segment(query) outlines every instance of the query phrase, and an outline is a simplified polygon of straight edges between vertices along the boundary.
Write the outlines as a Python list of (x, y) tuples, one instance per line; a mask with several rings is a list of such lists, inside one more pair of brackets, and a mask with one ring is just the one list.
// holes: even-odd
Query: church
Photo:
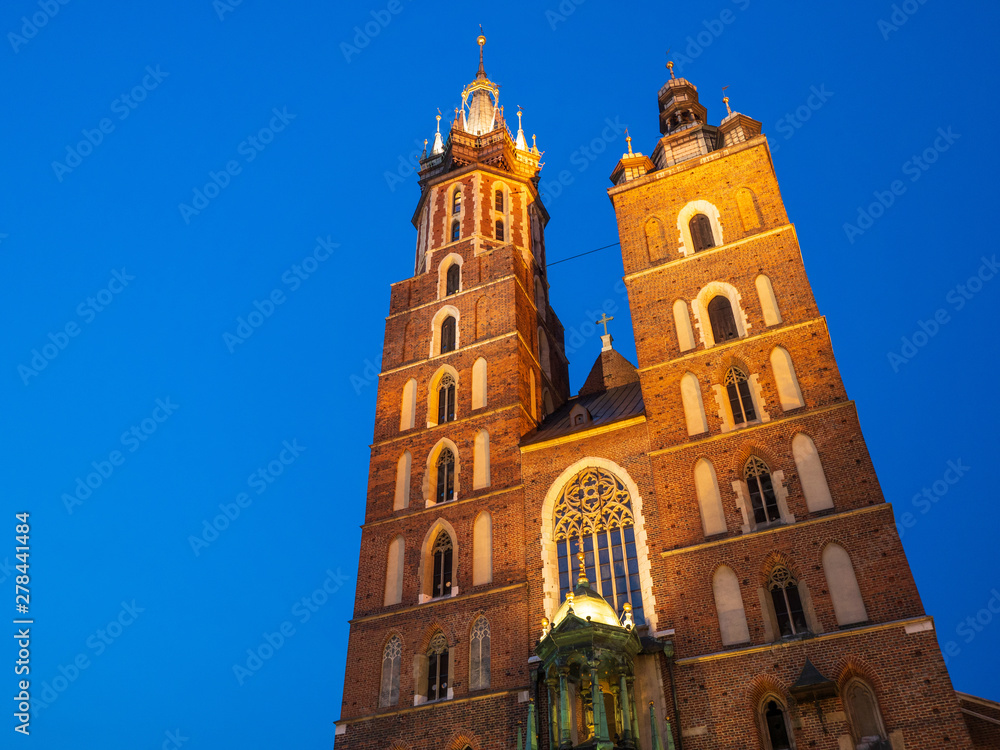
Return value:
[(486, 74), (480, 35), (478, 72), (464, 90), (449, 131), (438, 130), (420, 161), (414, 274), (391, 286), (342, 708), (336, 727), (337, 750), (675, 750), (726, 748), (864, 750), (1000, 747), (1000, 704), (955, 692), (916, 586), (834, 357), (828, 327), (812, 296), (795, 230), (785, 211), (762, 123), (736, 111), (712, 126), (694, 84), (671, 73), (657, 95), (661, 137), (647, 156), (629, 146), (611, 172), (608, 192), (617, 220), (637, 355), (634, 365), (616, 351), (604, 315), (602, 346), (579, 393), (570, 392), (563, 326), (549, 303), (540, 151), (518, 120), (507, 125), (496, 84)]

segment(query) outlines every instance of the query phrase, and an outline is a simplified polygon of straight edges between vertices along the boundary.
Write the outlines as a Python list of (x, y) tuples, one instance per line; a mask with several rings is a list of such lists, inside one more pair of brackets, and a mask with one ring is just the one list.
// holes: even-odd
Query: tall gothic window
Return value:
[(438, 425), (455, 419), (455, 410), (456, 384), (454, 378), (450, 373), (446, 373), (442, 378), (439, 385), (438, 398)]
[(454, 455), (450, 449), (444, 447), (439, 456), (437, 462), (437, 483), (436, 502), (440, 503), (450, 501), (454, 499), (455, 484), (455, 459)]
[(495, 225), (495, 236), (496, 240), (500, 241), (504, 241), (505, 237), (505, 227), (503, 219), (497, 219)]
[(441, 325), (440, 350), (441, 354), (455, 350), (456, 346), (456, 319), (449, 315), (444, 320)]
[(401, 661), (402, 643), (399, 636), (394, 635), (384, 647), (381, 671), (381, 682), (379, 703), (380, 707), (396, 706), (398, 702)]
[(645, 623), (640, 585), (633, 516), (628, 490), (619, 478), (601, 468), (586, 468), (573, 477), (564, 488), (556, 504), (554, 515), (554, 536), (557, 546), (561, 600), (572, 589), (579, 575), (578, 551), (584, 551), (587, 577), (594, 589), (601, 593), (617, 612), (621, 612), (625, 601), (633, 606), (633, 616), (637, 625)]
[(734, 423), (736, 425), (746, 424), (754, 420), (756, 416), (747, 375), (740, 368), (733, 366), (726, 372), (724, 383), (727, 391)]
[(786, 714), (782, 705), (777, 700), (768, 700), (763, 707), (763, 719), (769, 744), (769, 750), (791, 750), (791, 745)]
[(436, 538), (433, 550), (433, 565), (432, 598), (436, 598), (450, 595), (452, 588), (452, 578), (453, 546), (450, 536), (443, 529)]
[(711, 248), (715, 246), (714, 237), (710, 220), (706, 215), (698, 213), (689, 221), (689, 229), (695, 252)]
[(503, 212), (505, 210), (504, 203), (504, 194), (502, 189), (497, 189), (495, 192), (495, 210)]
[(446, 698), (448, 689), (448, 662), (449, 658), (448, 645), (443, 633), (438, 632), (431, 641), (427, 652), (428, 664), (427, 701), (433, 701)]
[(470, 677), (470, 690), (483, 689), (490, 687), (490, 626), (485, 617), (479, 617), (474, 623), (471, 634)]
[(801, 602), (796, 579), (785, 564), (779, 564), (774, 567), (769, 576), (766, 584), (770, 594), (781, 637), (786, 637), (804, 633), (808, 631), (808, 627)]
[(750, 498), (756, 524), (765, 524), (780, 520), (780, 514), (769, 468), (760, 458), (753, 456), (746, 464), (744, 470), (744, 476), (749, 489)]
[(462, 198), (462, 194), (461, 189), (456, 189), (454, 193), (453, 198), (452, 208), (453, 214), (458, 214), (461, 210)]
[(451, 233), (451, 241), (454, 242), (460, 240), (460, 221), (456, 220), (452, 222)]
[(725, 295), (718, 295), (711, 300), (708, 305), (708, 312), (713, 335), (716, 344), (735, 339), (739, 337), (731, 302)]
[(446, 273), (446, 295), (452, 295), (458, 293), (460, 290), (461, 272), (461, 266), (457, 263), (453, 263), (448, 269)]

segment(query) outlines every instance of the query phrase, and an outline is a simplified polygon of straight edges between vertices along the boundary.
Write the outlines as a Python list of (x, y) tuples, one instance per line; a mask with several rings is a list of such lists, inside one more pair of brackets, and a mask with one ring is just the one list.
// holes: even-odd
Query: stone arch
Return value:
[(762, 310), (765, 326), (772, 326), (782, 324), (782, 319), (779, 308), (770, 278), (763, 274), (759, 274), (755, 280), (755, 284)]
[(463, 730), (451, 735), (445, 746), (445, 750), (464, 750), (469, 747), (472, 750), (481, 750), (481, 745), (474, 735)]
[(654, 217), (650, 217), (646, 222), (644, 228), (648, 261), (654, 263), (663, 260), (666, 256), (666, 247), (663, 228), (662, 224), (658, 218)]
[(388, 547), (384, 599), (384, 606), (388, 606), (401, 603), (402, 598), (405, 563), (405, 540), (401, 534), (392, 539)]
[(649, 549), (643, 513), (643, 499), (634, 481), (626, 470), (611, 460), (594, 456), (588, 456), (577, 461), (565, 469), (550, 486), (543, 501), (541, 511), (541, 552), (543, 567), (543, 605), (546, 617), (551, 620), (559, 606), (560, 592), (558, 573), (558, 554), (553, 530), (555, 505), (566, 484), (581, 470), (591, 467), (603, 469), (615, 475), (628, 489), (634, 520), (634, 531), (641, 590), (645, 617), (651, 633), (657, 631), (656, 601), (653, 592)]
[(739, 580), (734, 570), (727, 565), (722, 564), (717, 567), (712, 576), (713, 594), (719, 623), (721, 639), (724, 646), (729, 646), (750, 642), (750, 637)]
[[(452, 580), (451, 597), (457, 596), (459, 591), (457, 583), (460, 560), (460, 551), (458, 537), (453, 526), (444, 517), (439, 517), (430, 525), (420, 546), (420, 559), (418, 569), (419, 595), (418, 600), (420, 604), (430, 600), (433, 581), (432, 559), (433, 555), (432, 550), (439, 534), (443, 531), (450, 537), (452, 545)], [(442, 630), (448, 638), (450, 647), (455, 642), (441, 626), (437, 624), (436, 628)], [(421, 651), (425, 651), (433, 632), (425, 635), (426, 643), (422, 646)]]
[(463, 264), (464, 260), (460, 254), (452, 252), (444, 256), (439, 263), (438, 268), (438, 300), (443, 299), (447, 296), (447, 274), (452, 265), (458, 265), (460, 269), (459, 284), (459, 293), (464, 291), (465, 284)]
[(872, 686), (877, 696), (885, 692), (886, 686), (872, 664), (862, 657), (855, 654), (849, 654), (840, 658), (833, 672), (836, 676), (835, 680), (839, 689), (843, 689), (851, 679), (862, 679)]
[(482, 511), (476, 516), (473, 526), (473, 586), (492, 583), (493, 577), (493, 526), (492, 517), (489, 511)]
[(481, 357), (475, 361), (472, 371), (472, 410), (483, 408), (487, 407), (488, 393), (488, 366), (485, 358)]
[(438, 426), (439, 387), (445, 375), (449, 375), (455, 380), (456, 402), (456, 414), (457, 412), (457, 402), (460, 383), (459, 372), (452, 366), (448, 364), (442, 364), (435, 372), (429, 381), (427, 397), (427, 427)]
[(435, 445), (429, 453), (422, 483), (422, 490), (425, 502), (425, 506), (429, 507), (437, 504), (434, 498), (437, 478), (437, 459), (444, 448), (450, 449), (454, 457), (455, 465), (455, 479), (454, 500), (459, 499), (461, 471), (460, 473), (461, 458), (456, 444), (448, 438), (442, 438)]
[(707, 432), (709, 428), (703, 401), (701, 386), (696, 375), (687, 371), (681, 378), (680, 389), (688, 436), (700, 435)]
[(539, 326), (537, 331), (538, 339), (538, 357), (540, 366), (544, 375), (551, 381), (551, 353), (548, 338), (543, 328)]
[(844, 626), (867, 622), (868, 617), (854, 567), (849, 554), (844, 547), (835, 542), (829, 542), (824, 546), (821, 556), (823, 569), (838, 626)]
[(756, 197), (753, 191), (747, 187), (742, 187), (736, 191), (736, 200), (744, 232), (748, 233), (761, 227), (762, 221)]
[(477, 432), (474, 439), (473, 470), (474, 477), (473, 482), (473, 490), (483, 489), (489, 487), (491, 482), (490, 469), (490, 444), (489, 433), (484, 429)]
[(746, 338), (751, 325), (741, 304), (741, 294), (734, 286), (726, 282), (718, 281), (712, 281), (705, 285), (699, 292), (692, 305), (695, 322), (695, 327), (699, 332), (699, 336), (706, 349), (716, 345), (715, 339), (708, 313), (708, 305), (714, 297), (721, 295), (726, 297), (731, 304), (739, 338)]
[(782, 410), (787, 412), (793, 409), (800, 408), (805, 405), (801, 390), (799, 385), (790, 353), (783, 346), (775, 346), (772, 350), (769, 358), (777, 389)]
[(695, 463), (694, 472), (694, 481), (703, 530), (706, 537), (727, 532), (727, 525), (716, 473), (713, 463), (707, 458), (702, 457)]
[(404, 385), (401, 396), (400, 417), (400, 431), (412, 429), (415, 425), (416, 396), (417, 382), (415, 378), (410, 378)]
[(719, 209), (708, 200), (694, 200), (686, 204), (678, 214), (677, 222), (679, 251), (683, 256), (689, 256), (695, 254), (694, 245), (690, 233), (689, 222), (698, 213), (704, 214), (710, 222), (716, 247), (723, 246), (724, 238)]
[(412, 455), (409, 450), (404, 450), (397, 462), (396, 482), (394, 495), (393, 510), (396, 511), (406, 509), (409, 505), (411, 480), (412, 462)]
[(811, 512), (826, 510), (834, 507), (834, 503), (828, 486), (824, 470), (815, 444), (811, 437), (803, 432), (798, 432), (792, 440), (792, 452), (807, 508)]
[(415, 319), (411, 318), (404, 328), (402, 352), (402, 362), (410, 362), (417, 358), (417, 342), (416, 323)]
[(432, 358), (441, 354), (441, 326), (445, 319), (450, 316), (454, 318), (456, 322), (455, 331), (455, 350), (459, 349), (461, 345), (461, 316), (457, 307), (449, 304), (441, 307), (434, 315), (431, 322), (431, 339), (429, 355)]
[(673, 314), (679, 349), (682, 353), (693, 349), (697, 346), (691, 323), (690, 314), (687, 303), (683, 300), (679, 299), (673, 303)]

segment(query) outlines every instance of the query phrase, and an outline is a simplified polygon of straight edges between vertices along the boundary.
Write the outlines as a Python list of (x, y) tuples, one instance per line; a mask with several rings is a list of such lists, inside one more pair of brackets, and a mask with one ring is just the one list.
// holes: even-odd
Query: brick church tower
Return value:
[(649, 158), (628, 148), (610, 177), (638, 356), (636, 367), (615, 351), (609, 334), (579, 394), (570, 396), (562, 327), (548, 303), (543, 230), (548, 218), (538, 190), (540, 151), (506, 126), (498, 88), (485, 74), (480, 36), (480, 64), (445, 139), (439, 130), (421, 163), (414, 276), (391, 286), (356, 597), (337, 745), (340, 750), (634, 749), (638, 750), (972, 748), (964, 716), (921, 601), (834, 358), (827, 325), (816, 307), (759, 122), (735, 112), (712, 127), (692, 83), (672, 76), (658, 94), (661, 137)]

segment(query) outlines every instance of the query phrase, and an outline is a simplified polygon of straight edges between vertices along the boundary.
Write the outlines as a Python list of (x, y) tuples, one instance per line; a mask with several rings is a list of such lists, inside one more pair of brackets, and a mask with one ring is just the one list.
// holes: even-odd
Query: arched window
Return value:
[(539, 363), (544, 374), (551, 380), (550, 348), (547, 335), (543, 329), (539, 326), (538, 331), (538, 351)]
[(432, 638), (427, 653), (428, 660), (427, 701), (433, 701), (448, 698), (448, 679), (449, 659), (448, 644), (443, 633), (439, 632)]
[(766, 582), (766, 587), (770, 593), (771, 600), (779, 631), (781, 637), (787, 637), (808, 632), (808, 627), (800, 597), (797, 581), (787, 566), (780, 562), (772, 570)]
[(768, 745), (767, 750), (792, 750), (791, 735), (788, 719), (784, 706), (776, 699), (769, 696), (762, 705), (761, 716)]
[(733, 365), (726, 373), (724, 382), (727, 392), (734, 425), (738, 426), (749, 423), (757, 418), (750, 390), (748, 376), (739, 368)]
[(504, 193), (502, 189), (498, 188), (495, 192), (495, 210), (498, 211), (503, 212), (505, 209)]
[(554, 412), (554, 406), (550, 392), (547, 388), (543, 390), (542, 398), (543, 416), (544, 417)]
[(735, 573), (732, 569), (726, 566), (721, 566), (715, 573), (712, 580), (715, 603), (720, 626), (722, 643), (726, 646), (750, 642), (750, 638), (739, 582)]
[[(456, 417), (455, 405), (456, 397), (456, 385), (454, 377), (449, 373), (445, 373), (441, 379), (438, 389), (438, 424), (442, 424), (446, 422), (454, 421)], [(454, 320), (452, 317), (447, 320)]]
[(473, 489), (480, 489), (488, 487), (491, 481), (490, 476), (490, 454), (489, 435), (486, 430), (481, 430), (476, 434), (474, 442), (474, 463), (473, 467), (474, 473)]
[(400, 431), (411, 429), (415, 426), (416, 392), (417, 382), (415, 379), (411, 378), (404, 386), (401, 399), (400, 426)]
[(868, 617), (851, 560), (846, 550), (838, 544), (830, 543), (824, 549), (822, 555), (822, 563), (838, 626), (844, 626), (866, 622)]
[(727, 526), (716, 474), (713, 464), (708, 459), (702, 458), (695, 465), (694, 475), (696, 492), (705, 537), (726, 532)]
[(761, 223), (759, 212), (753, 192), (749, 189), (744, 187), (740, 189), (736, 192), (736, 198), (742, 224), (745, 232), (749, 232), (760, 227)]
[(713, 335), (716, 345), (739, 337), (731, 302), (725, 295), (716, 295), (709, 303), (707, 307)]
[(486, 407), (487, 401), (488, 380), (487, 375), (488, 370), (487, 361), (483, 358), (478, 358), (474, 364), (472, 374), (472, 409), (477, 409)]
[(645, 624), (636, 549), (634, 522), (629, 491), (620, 479), (604, 469), (589, 466), (576, 474), (564, 487), (555, 505), (553, 538), (557, 545), (560, 594), (561, 601), (575, 584), (579, 574), (578, 552), (584, 551), (588, 579), (594, 589), (601, 593), (617, 612), (621, 612), (626, 601), (631, 604), (636, 624)]
[(432, 552), (432, 558), (433, 572), (431, 597), (437, 598), (451, 595), (453, 571), (453, 546), (451, 538), (446, 531), (442, 530), (437, 537)]
[(755, 523), (759, 525), (774, 522), (780, 520), (780, 514), (769, 468), (760, 458), (753, 456), (746, 462), (744, 470), (744, 476), (748, 486)]
[(675, 300), (673, 307), (673, 313), (679, 348), (682, 352), (690, 350), (695, 348), (696, 342), (691, 324), (690, 315), (687, 304), (682, 300)]
[(489, 512), (484, 511), (478, 515), (474, 523), (473, 534), (473, 585), (482, 585), (492, 582), (492, 519)]
[(404, 563), (404, 540), (402, 536), (397, 536), (390, 544), (388, 549), (387, 570), (384, 597), (384, 607), (400, 603), (402, 599), (403, 571)]
[(461, 265), (457, 263), (453, 263), (447, 268), (446, 279), (446, 296), (456, 294), (460, 291), (461, 281)]
[(755, 284), (762, 309), (764, 320), (766, 326), (771, 326), (780, 324), (782, 320), (776, 299), (770, 279), (765, 275), (761, 274), (756, 277)]
[(484, 689), (490, 687), (490, 626), (485, 617), (479, 617), (475, 622), (471, 631), (470, 644), (470, 690)]
[(402, 642), (399, 636), (394, 635), (389, 640), (384, 648), (381, 669), (381, 680), (379, 702), (379, 707), (388, 707), (397, 705), (399, 697), (399, 687), (401, 664)]
[(451, 232), (451, 241), (454, 242), (459, 240), (461, 235), (460, 224), (458, 220), (452, 221)]
[(814, 512), (833, 508), (834, 504), (827, 483), (824, 470), (814, 442), (809, 436), (803, 433), (799, 433), (793, 438), (792, 445), (793, 456), (808, 510)]
[(702, 397), (701, 387), (696, 376), (689, 371), (682, 377), (680, 387), (688, 435), (690, 436), (699, 435), (708, 431), (708, 425)]
[(715, 246), (715, 242), (712, 229), (711, 222), (708, 216), (698, 213), (693, 216), (689, 222), (689, 229), (695, 253)]
[(400, 510), (407, 508), (409, 504), (410, 485), (412, 458), (411, 453), (406, 449), (399, 459), (397, 465), (396, 483), (394, 496), (393, 511)]
[(455, 483), (455, 456), (449, 448), (444, 448), (438, 456), (437, 465), (437, 478), (436, 503), (448, 502), (454, 499)]
[(540, 315), (545, 316), (545, 295), (544, 284), (539, 276), (535, 276), (535, 303)]
[(456, 319), (452, 316), (447, 316), (442, 323), (441, 327), (440, 342), (440, 352), (441, 354), (455, 350), (456, 346)]
[(774, 375), (780, 401), (783, 411), (787, 411), (805, 406), (804, 401), (797, 379), (789, 351), (778, 345), (772, 351), (770, 355), (770, 361)]
[(499, 241), (505, 241), (505, 225), (503, 219), (497, 219), (495, 223), (495, 239)]
[(866, 739), (870, 742), (869, 746), (876, 746), (869, 741), (876, 739), (886, 739), (887, 735), (875, 695), (870, 686), (862, 680), (856, 678), (849, 681), (842, 693), (842, 701), (847, 711), (856, 745), (860, 746)]
[(457, 214), (461, 212), (462, 204), (462, 193), (461, 188), (456, 188), (453, 195), (452, 204), (452, 210), (453, 214)]

